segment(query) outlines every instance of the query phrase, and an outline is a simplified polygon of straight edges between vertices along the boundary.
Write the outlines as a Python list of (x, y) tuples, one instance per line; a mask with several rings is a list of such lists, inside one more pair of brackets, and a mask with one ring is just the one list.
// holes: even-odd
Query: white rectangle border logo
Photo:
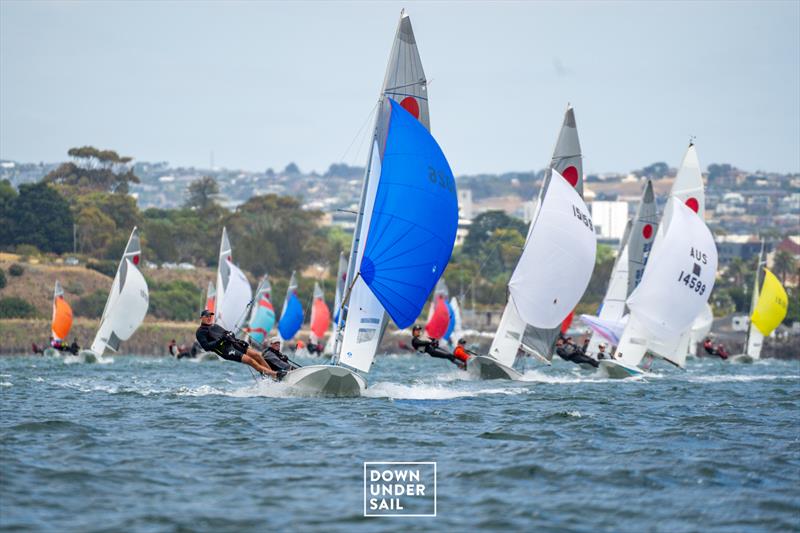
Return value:
[[(433, 461), (427, 462), (391, 462), (365, 461), (363, 464), (363, 517), (436, 517), (438, 512), (437, 501), (437, 462)], [(433, 465), (433, 514), (369, 514), (367, 511), (367, 503), (368, 499), (367, 492), (367, 469), (368, 465)]]

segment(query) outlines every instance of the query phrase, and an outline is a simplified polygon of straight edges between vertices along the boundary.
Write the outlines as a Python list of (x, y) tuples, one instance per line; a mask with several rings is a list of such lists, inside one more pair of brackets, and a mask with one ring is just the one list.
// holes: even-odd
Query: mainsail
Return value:
[(232, 251), (226, 228), (223, 229), (218, 260), (218, 267), (216, 288), (217, 292), (216, 301), (215, 322), (231, 332), (239, 330), (247, 318), (247, 310), (252, 298), (252, 291), (249, 281), (245, 275), (232, 261)]
[(54, 341), (65, 341), (69, 334), (73, 319), (73, 315), (71, 307), (66, 301), (64, 297), (64, 292), (59, 281), (56, 281), (54, 289), (52, 321), (51, 326), (51, 334)]
[(347, 282), (349, 287), (348, 314), (344, 325), (341, 316), (337, 328), (344, 331), (338, 361), (356, 370), (369, 371), (386, 323), (386, 311), (400, 328), (407, 327), (416, 319), (449, 260), (455, 238), (458, 213), (455, 184), (451, 170), (440, 148), (429, 132), (427, 86), (409, 17), (402, 13), (392, 49), (380, 99), (350, 256)]
[(292, 339), (297, 332), (301, 328), (304, 316), (303, 312), (303, 308), (297, 293), (298, 289), (295, 272), (292, 272), (285, 299), (282, 308), (280, 320), (278, 326), (280, 337), (285, 341)]
[(263, 344), (267, 337), (275, 322), (275, 315), (273, 305), (271, 302), (271, 287), (267, 273), (262, 278), (256, 290), (252, 308), (248, 323), (248, 326), (245, 330), (252, 341), (259, 345)]
[(631, 294), (641, 280), (657, 233), (659, 218), (653, 188), (652, 181), (648, 178), (631, 229), (627, 254), (627, 269), (628, 275), (626, 297)]
[(99, 328), (90, 350), (98, 355), (102, 355), (107, 347), (115, 352), (122, 341), (129, 339), (143, 321), (149, 305), (149, 295), (146, 281), (137, 267), (140, 261), (141, 253), (141, 248), (138, 229), (134, 227), (115, 275), (112, 285), (102, 316)]
[(451, 316), (447, 301), (449, 293), (446, 285), (443, 279), (440, 279), (435, 287), (433, 299), (430, 304), (428, 318), (425, 327), (426, 335), (433, 339), (440, 339), (445, 337), (450, 326)]

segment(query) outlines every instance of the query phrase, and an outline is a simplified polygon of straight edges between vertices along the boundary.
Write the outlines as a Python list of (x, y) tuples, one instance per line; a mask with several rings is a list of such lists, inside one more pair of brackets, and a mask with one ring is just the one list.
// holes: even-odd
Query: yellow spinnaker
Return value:
[(752, 322), (765, 337), (771, 334), (780, 324), (786, 316), (788, 308), (788, 297), (785, 290), (776, 276), (769, 270), (765, 268), (765, 275), (760, 295), (756, 306), (751, 317)]

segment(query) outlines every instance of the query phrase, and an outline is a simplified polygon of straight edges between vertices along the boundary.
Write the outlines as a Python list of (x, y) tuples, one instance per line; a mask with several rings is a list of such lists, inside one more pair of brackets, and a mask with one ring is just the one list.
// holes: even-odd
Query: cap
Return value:
[(605, 343), (601, 343), (597, 346), (600, 348), (606, 348), (606, 344)]
[(210, 316), (214, 316), (214, 314), (213, 312), (206, 309), (207, 310), (203, 310), (200, 315), (201, 318)]
[(269, 342), (270, 344), (279, 343), (281, 342), (281, 340), (279, 336), (274, 336), (270, 338)]
[(461, 337), (458, 341), (458, 344), (466, 344), (466, 340), (462, 338)]
[(423, 328), (420, 325), (416, 324), (415, 324), (412, 329), (412, 331), (420, 330)]

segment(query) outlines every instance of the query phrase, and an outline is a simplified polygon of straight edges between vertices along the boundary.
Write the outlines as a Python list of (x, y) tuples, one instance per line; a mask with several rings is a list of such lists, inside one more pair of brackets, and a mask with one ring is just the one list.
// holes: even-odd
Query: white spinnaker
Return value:
[(553, 328), (559, 325), (574, 308), (587, 288), (595, 264), (596, 238), (588, 209), (582, 199), (571, 185), (554, 169), (553, 176), (521, 256), (509, 282), (509, 290), (520, 318), (532, 326), (543, 328)]
[[(365, 372), (369, 371), (382, 334), (382, 325), (385, 313), (384, 308), (360, 276), (358, 276), (350, 293), (342, 345), (339, 357), (339, 362), (355, 369)], [(371, 163), (369, 169), (369, 179), (365, 197), (362, 224), (360, 230), (356, 255), (356, 263), (350, 271), (358, 273), (365, 246), (381, 171), (381, 162), (377, 142), (374, 142), (371, 154)]]
[[(681, 358), (685, 359), (686, 347), (678, 353), (667, 351), (682, 344), (681, 338), (686, 336), (688, 344), (688, 330), (707, 302), (714, 285), (717, 267), (717, 251), (712, 234), (701, 218), (677, 198), (671, 197), (668, 202), (669, 220), (661, 224), (659, 233), (663, 232), (662, 238), (657, 238), (641, 282), (626, 301), (631, 313), (631, 318), (618, 348), (617, 353), (627, 365), (638, 365), (647, 348), (673, 363), (682, 365)], [(645, 343), (637, 342), (643, 334), (645, 338)]]
[(514, 301), (513, 296), (510, 294), (508, 300), (489, 351), (489, 355), (504, 365), (511, 367), (515, 361), (518, 350), (522, 342), (522, 338), (526, 325), (525, 321), (518, 314)]
[(235, 332), (243, 325), (247, 318), (247, 308), (252, 298), (252, 289), (248, 280), (244, 273), (228, 259), (224, 259), (229, 273), (227, 287), (225, 288), (224, 297), (217, 300), (216, 315), (216, 323), (220, 325), (227, 330)]
[(138, 228), (134, 227), (115, 275), (109, 295), (102, 315), (101, 322), (90, 350), (99, 355), (103, 354), (106, 348), (116, 351), (121, 341), (126, 340), (131, 336), (143, 321), (149, 305), (149, 294), (146, 282), (143, 276), (136, 266), (139, 261), (141, 250)]

